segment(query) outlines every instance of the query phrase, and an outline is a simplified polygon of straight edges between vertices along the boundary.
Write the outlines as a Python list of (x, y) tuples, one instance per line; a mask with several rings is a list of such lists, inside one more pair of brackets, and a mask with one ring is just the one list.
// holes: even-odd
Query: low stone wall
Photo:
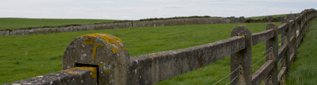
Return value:
[[(133, 23), (133, 27), (151, 27), (164, 26), (168, 26), (183, 25), (187, 25), (204, 24), (209, 24), (226, 23), (230, 23), (230, 20), (226, 18), (218, 18), (215, 17), (211, 18), (192, 18), (176, 19), (163, 20), (159, 20), (143, 21), (135, 21), (131, 23)], [(242, 23), (245, 21), (238, 22), (240, 21), (235, 21), (238, 23)]]
[(247, 19), (246, 18), (245, 23), (260, 23), (273, 22), (281, 22), (287, 18), (283, 17), (278, 17), (274, 18), (270, 16), (268, 17), (267, 17), (260, 19)]
[(233, 16), (227, 19), (230, 19), (230, 23), (245, 23), (245, 18), (244, 17), (236, 18)]
[(4, 31), (0, 31), (0, 36), (9, 36), (10, 35), (9, 32), (10, 34), (9, 30), (2, 30)]
[(208, 24), (227, 23), (244, 23), (245, 21), (244, 17), (237, 18), (233, 17), (228, 18), (216, 17), (210, 17), (208, 18), (190, 18), (170, 19), (156, 19), (150, 20), (128, 21), (120, 22), (108, 23), (104, 23), (88, 25), (72, 25), (64, 26), (50, 27), (36, 28), (26, 29), (6, 30), (0, 30), (0, 36), (22, 35), (37, 34), (59, 33), (66, 32), (86, 31), (94, 30), (113, 29), (129, 28), (134, 27), (148, 27), (167, 26), (186, 25), (204, 24)]

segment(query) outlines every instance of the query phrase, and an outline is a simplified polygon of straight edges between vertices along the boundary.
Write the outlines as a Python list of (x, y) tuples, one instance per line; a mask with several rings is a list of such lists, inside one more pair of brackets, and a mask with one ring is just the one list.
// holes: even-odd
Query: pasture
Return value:
[[(237, 23), (233, 24), (217, 24), (195, 25), (172, 26), (158, 27), (131, 28), (123, 29), (85, 31), (65, 33), (43, 34), (38, 34), (19, 36), (0, 36), (0, 42), (0, 84), (2, 84), (37, 76), (62, 70), (62, 58), (64, 50), (71, 41), (77, 37), (85, 34), (98, 33), (105, 33), (115, 35), (123, 41), (130, 53), (131, 57), (145, 54), (190, 47), (218, 41), (224, 39), (229, 38), (231, 30), (236, 26), (240, 25), (244, 25), (250, 28), (253, 33), (264, 31), (266, 26), (268, 23)], [(312, 35), (316, 31), (317, 20), (315, 19), (312, 26), (308, 30), (303, 43), (298, 51), (297, 60), (292, 65), (290, 72), (287, 76), (286, 80), (287, 84), (312, 84), (314, 83), (316, 76), (312, 76), (317, 72), (313, 65), (317, 63), (313, 62), (315, 54), (317, 55), (314, 51), (316, 46), (312, 43), (316, 43), (316, 35)], [(180, 85), (193, 84), (197, 84), (201, 85), (206, 84), (211, 84), (216, 82), (225, 76), (230, 73), (230, 57), (226, 57), (226, 58), (198, 69), (173, 78), (163, 82), (159, 83), (159, 85), (172, 84)], [(252, 47), (253, 56), (261, 55), (264, 51), (265, 47), (265, 43), (261, 43)], [(252, 68), (254, 73), (264, 62), (264, 60)], [(228, 78), (218, 84), (220, 85), (228, 83), (230, 78)], [(254, 63), (263, 57), (263, 55), (253, 59), (253, 63)], [(280, 22), (274, 22), (275, 24), (280, 25)]]

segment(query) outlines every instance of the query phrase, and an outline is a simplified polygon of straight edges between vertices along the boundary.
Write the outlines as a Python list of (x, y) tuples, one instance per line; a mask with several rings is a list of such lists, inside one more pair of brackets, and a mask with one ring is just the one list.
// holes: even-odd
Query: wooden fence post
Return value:
[(89, 34), (78, 37), (69, 44), (66, 49), (64, 53), (63, 60), (63, 69), (69, 69), (75, 67), (93, 67), (97, 68), (97, 76), (94, 77), (96, 77), (98, 81), (96, 82), (100, 85), (124, 85), (127, 83), (128, 67), (130, 57), (128, 52), (124, 45), (120, 39), (114, 36), (107, 34), (102, 34), (99, 33), (95, 34)]
[[(279, 28), (274, 24), (269, 24), (266, 26), (266, 30), (273, 30), (274, 32), (274, 37), (273, 37), (270, 39), (266, 41), (266, 48), (266, 53), (265, 54), (270, 56), (266, 57), (266, 61), (271, 60), (275, 61), (274, 62), (274, 66), (270, 73), (269, 79), (270, 79), (272, 84), (274, 85), (278, 85), (277, 84), (278, 77), (277, 79), (278, 71), (277, 61), (278, 55), (278, 32), (277, 28)], [(270, 54), (274, 54), (272, 55), (268, 55)], [(269, 51), (267, 51), (267, 50), (271, 50)]]
[[(235, 79), (237, 77), (236, 81), (232, 82), (231, 85), (251, 85), (252, 81), (252, 65), (251, 67), (252, 61), (252, 34), (250, 30), (245, 26), (238, 26), (234, 28), (231, 33), (231, 37), (236, 36), (244, 36), (245, 40), (245, 49), (231, 55), (231, 72), (236, 71), (231, 75), (231, 80)], [(240, 69), (238, 70), (234, 70), (238, 68)]]

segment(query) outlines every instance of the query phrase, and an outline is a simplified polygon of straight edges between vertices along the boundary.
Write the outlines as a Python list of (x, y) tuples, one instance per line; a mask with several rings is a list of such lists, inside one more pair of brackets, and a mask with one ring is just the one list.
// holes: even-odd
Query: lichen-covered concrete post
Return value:
[[(273, 37), (270, 39), (266, 41), (266, 50), (270, 50), (271, 51), (266, 51), (266, 53), (265, 54), (270, 56), (266, 57), (266, 61), (271, 60), (275, 61), (274, 62), (274, 67), (271, 71), (270, 74), (270, 78), (269, 78), (273, 84), (273, 85), (277, 85), (277, 83), (278, 77), (277, 79), (278, 71), (277, 61), (278, 55), (278, 29), (277, 25), (273, 24), (269, 24), (266, 26), (266, 30), (273, 30), (274, 32), (274, 37)], [(269, 55), (269, 54), (273, 54), (274, 55)]]
[(232, 72), (237, 68), (239, 67), (239, 70), (235, 71), (231, 76), (231, 80), (238, 76), (236, 80), (237, 81), (232, 82), (231, 85), (251, 85), (252, 81), (252, 65), (251, 67), (252, 61), (252, 34), (250, 30), (245, 26), (238, 26), (234, 28), (231, 33), (231, 37), (236, 36), (244, 36), (245, 40), (245, 49), (242, 50), (238, 52), (231, 55), (231, 72)]
[(125, 85), (127, 80), (127, 70), (129, 65), (127, 65), (129, 61), (129, 54), (126, 47), (124, 45), (120, 39), (114, 36), (107, 34), (102, 34), (99, 33), (95, 34), (89, 34), (78, 37), (69, 44), (66, 49), (64, 53), (63, 60), (63, 69), (69, 69), (75, 67), (96, 67), (98, 70), (97, 74), (98, 84), (101, 85)]

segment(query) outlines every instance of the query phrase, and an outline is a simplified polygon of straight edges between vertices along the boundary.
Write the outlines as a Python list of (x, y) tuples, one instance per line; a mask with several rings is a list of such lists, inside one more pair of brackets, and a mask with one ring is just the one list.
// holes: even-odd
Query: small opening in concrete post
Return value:
[(238, 82), (232, 82), (231, 85), (251, 85), (252, 81), (252, 65), (251, 67), (252, 61), (252, 34), (250, 30), (245, 26), (238, 26), (234, 28), (231, 33), (231, 37), (236, 36), (244, 36), (245, 40), (245, 49), (231, 55), (231, 72), (232, 72), (241, 65), (241, 67), (243, 71), (239, 71), (241, 72), (244, 74), (240, 75), (238, 70), (231, 75), (231, 80), (238, 76), (237, 80), (236, 81)]
[(85, 66), (98, 67), (98, 73), (97, 71), (98, 77), (98, 84), (101, 85), (122, 85), (126, 84), (127, 78), (127, 72), (130, 57), (127, 49), (124, 45), (120, 39), (112, 35), (106, 34), (96, 33), (98, 34), (89, 34), (81, 36), (78, 37), (71, 42), (67, 47), (64, 53), (63, 60), (63, 69), (69, 69), (75, 67), (81, 66)]

